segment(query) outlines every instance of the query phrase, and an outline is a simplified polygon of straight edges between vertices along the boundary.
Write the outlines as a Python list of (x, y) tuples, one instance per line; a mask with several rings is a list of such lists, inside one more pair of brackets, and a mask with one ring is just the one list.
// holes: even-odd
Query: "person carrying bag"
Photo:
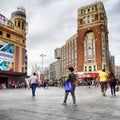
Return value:
[(74, 68), (72, 67), (68, 67), (68, 70), (69, 72), (64, 83), (65, 94), (64, 99), (61, 103), (62, 105), (66, 105), (67, 100), (69, 92), (70, 93), (71, 93), (73, 101), (73, 106), (76, 106), (76, 102), (75, 91), (76, 86), (75, 82), (76, 78), (75, 74), (72, 72), (74, 72)]

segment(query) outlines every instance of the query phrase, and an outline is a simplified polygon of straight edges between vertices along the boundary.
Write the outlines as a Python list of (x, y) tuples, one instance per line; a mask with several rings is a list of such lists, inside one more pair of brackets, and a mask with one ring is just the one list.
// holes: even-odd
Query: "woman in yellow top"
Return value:
[(104, 97), (105, 95), (106, 97), (107, 84), (108, 78), (108, 74), (105, 70), (104, 68), (101, 73), (100, 73), (98, 77), (99, 77), (99, 79), (101, 86), (101, 91)]

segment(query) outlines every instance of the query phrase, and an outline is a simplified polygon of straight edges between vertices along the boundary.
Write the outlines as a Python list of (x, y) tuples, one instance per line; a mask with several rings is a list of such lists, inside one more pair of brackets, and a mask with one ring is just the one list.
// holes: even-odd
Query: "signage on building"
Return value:
[(14, 56), (14, 45), (10, 43), (6, 42), (0, 40), (0, 70), (7, 71), (13, 71)]
[(1, 14), (0, 15), (0, 23), (6, 25), (7, 25), (8, 19), (4, 16)]

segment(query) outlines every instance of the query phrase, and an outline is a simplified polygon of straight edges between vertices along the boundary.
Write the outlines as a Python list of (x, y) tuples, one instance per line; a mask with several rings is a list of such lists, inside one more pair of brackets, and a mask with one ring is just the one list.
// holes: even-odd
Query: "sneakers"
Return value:
[(63, 101), (62, 100), (61, 105), (65, 105), (67, 104)]
[(76, 107), (78, 105), (76, 103), (72, 103), (74, 104), (72, 105)]
[[(63, 101), (62, 100), (61, 105), (68, 105)], [(75, 103), (73, 103), (73, 106), (76, 107), (78, 105)]]
[(103, 96), (106, 96), (106, 94), (107, 93), (103, 92)]

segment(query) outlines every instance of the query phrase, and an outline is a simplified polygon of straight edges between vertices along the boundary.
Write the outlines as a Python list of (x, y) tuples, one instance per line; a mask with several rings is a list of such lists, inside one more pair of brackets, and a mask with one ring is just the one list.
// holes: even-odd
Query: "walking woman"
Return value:
[[(70, 92), (72, 96), (73, 102), (73, 106), (76, 106), (76, 102), (75, 93), (75, 87), (76, 87), (75, 83), (76, 77), (74, 73), (72, 72), (74, 72), (74, 68), (72, 67), (68, 67), (68, 72), (69, 72), (65, 80), (66, 81), (71, 81), (73, 86), (73, 90), (74, 91)], [(65, 92), (64, 100), (60, 103), (63, 105), (66, 105), (67, 100), (69, 92)]]
[(116, 92), (115, 88), (116, 84), (116, 80), (115, 76), (113, 72), (111, 72), (110, 75), (110, 86), (111, 94), (112, 96), (116, 96)]
[(32, 96), (35, 96), (36, 89), (38, 82), (38, 76), (37, 78), (36, 73), (33, 73), (33, 76), (30, 77), (30, 85), (32, 89)]

